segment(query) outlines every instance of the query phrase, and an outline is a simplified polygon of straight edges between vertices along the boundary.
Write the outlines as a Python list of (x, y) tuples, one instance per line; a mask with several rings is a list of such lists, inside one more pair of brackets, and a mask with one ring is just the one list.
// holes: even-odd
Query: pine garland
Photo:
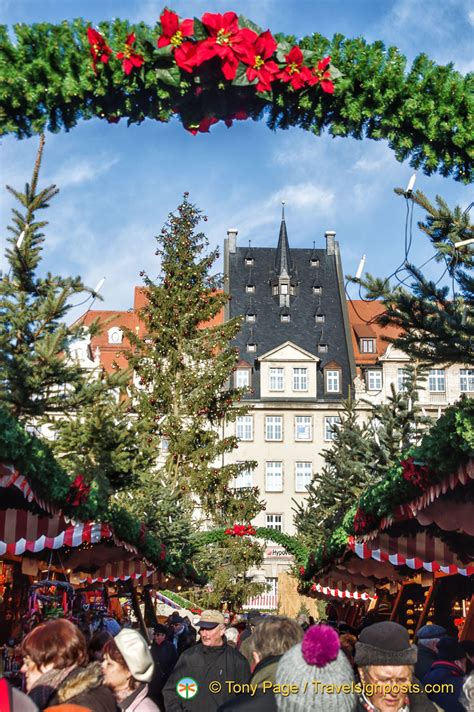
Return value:
[[(59, 24), (19, 24), (14, 27), (16, 38), (12, 40), (6, 26), (0, 26), (0, 111), (3, 121), (0, 134), (12, 133), (21, 138), (49, 129), (54, 132), (72, 129), (81, 118), (100, 117), (114, 124), (126, 117), (129, 125), (149, 118), (166, 123), (176, 114), (190, 132), (206, 131), (219, 119), (230, 125), (236, 119), (267, 117), (270, 128), (299, 126), (318, 135), (326, 128), (332, 136), (368, 137), (375, 140), (386, 139), (400, 162), (410, 157), (412, 165), (428, 174), (437, 172), (468, 183), (473, 177), (472, 156), (472, 93), (473, 75), (462, 76), (450, 65), (438, 66), (425, 55), (418, 56), (408, 70), (405, 57), (394, 47), (385, 48), (380, 41), (369, 44), (361, 38), (348, 39), (339, 34), (331, 40), (315, 33), (297, 43), (293, 37), (264, 33), (250, 21), (228, 12), (223, 16), (206, 13), (202, 18), (181, 22), (172, 11), (165, 11), (153, 28), (141, 23), (133, 26), (121, 20), (99, 23), (97, 31), (83, 18)], [(205, 58), (217, 43), (214, 31), (219, 22), (236, 36), (246, 30), (249, 39), (244, 52), (231, 54), (225, 59), (215, 51), (210, 60)], [(273, 41), (278, 44), (272, 53)]]

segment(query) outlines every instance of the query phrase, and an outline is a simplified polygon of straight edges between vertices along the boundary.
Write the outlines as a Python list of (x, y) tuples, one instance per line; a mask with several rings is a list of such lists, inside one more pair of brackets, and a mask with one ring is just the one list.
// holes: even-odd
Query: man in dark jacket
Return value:
[(466, 665), (466, 654), (464, 649), (460, 643), (454, 638), (447, 636), (443, 636), (440, 640), (438, 644), (439, 659), (433, 663), (429, 672), (423, 677), (423, 685), (450, 685), (452, 691), (433, 693), (428, 692), (429, 698), (446, 712), (463, 712), (464, 708), (459, 700), (462, 690), (464, 680)]
[(152, 644), (150, 650), (155, 666), (152, 680), (149, 684), (148, 696), (162, 709), (164, 708), (162, 693), (163, 688), (178, 659), (178, 654), (172, 642), (167, 639), (167, 628), (163, 625), (157, 624), (154, 629), (154, 635)]
[(269, 684), (275, 684), (276, 671), (280, 660), (284, 653), (302, 640), (303, 636), (303, 630), (299, 624), (286, 617), (273, 616), (263, 620), (254, 631), (251, 637), (251, 652), (253, 659), (253, 672), (251, 680), (251, 689), (249, 693), (242, 694), (238, 697), (225, 703), (218, 708), (218, 712), (277, 712), (276, 698)]
[(225, 627), (223, 614), (218, 611), (208, 610), (202, 613), (197, 625), (200, 629), (201, 642), (182, 653), (164, 688), (163, 693), (166, 712), (212, 712), (225, 702), (238, 694), (240, 685), (250, 682), (250, 671), (248, 663), (239, 652), (227, 644), (224, 635)]
[(415, 667), (415, 675), (420, 681), (430, 669), (432, 664), (438, 660), (438, 656), (437, 645), (441, 637), (446, 636), (447, 632), (443, 627), (435, 624), (428, 624), (421, 627), (417, 632), (417, 636), (418, 658)]

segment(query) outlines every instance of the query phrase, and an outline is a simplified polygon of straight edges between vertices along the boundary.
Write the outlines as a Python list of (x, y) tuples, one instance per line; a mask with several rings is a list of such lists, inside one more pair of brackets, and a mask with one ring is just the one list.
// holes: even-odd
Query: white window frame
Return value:
[(248, 343), (247, 346), (247, 352), (256, 352), (256, 344), (254, 343)]
[(325, 321), (325, 315), (323, 314), (315, 314), (315, 323), (324, 323)]
[[(294, 426), (295, 428), (295, 441), (300, 442), (311, 442), (313, 438), (312, 433), (313, 426), (312, 421), (312, 416), (295, 416)], [(308, 432), (308, 437), (301, 437), (299, 433)]]
[(308, 373), (308, 367), (293, 367), (293, 391), (308, 391), (308, 380), (309, 382)]
[(308, 487), (311, 482), (313, 474), (313, 463), (309, 461), (295, 461), (295, 492), (302, 493), (306, 492)]
[(253, 415), (246, 415), (244, 416), (239, 416), (236, 418), (235, 429), (236, 436), (239, 440), (246, 441), (253, 441), (254, 437), (254, 420)]
[(268, 371), (269, 381), (269, 391), (276, 391), (280, 392), (284, 390), (284, 382), (285, 378), (284, 368), (280, 367), (269, 367), (269, 373)]
[[(247, 469), (241, 472), (238, 476), (233, 479), (232, 485), (234, 489), (238, 489), (249, 488), (253, 487), (253, 474), (251, 469), (247, 467)], [(239, 461), (235, 464), (242, 464), (242, 461)]]
[(287, 323), (291, 321), (291, 319), (290, 314), (281, 314), (280, 317), (280, 321), (283, 323)]
[(335, 368), (325, 369), (325, 389), (327, 393), (341, 393), (341, 369)]
[(322, 293), (322, 287), (317, 285), (313, 285), (313, 289), (312, 287), (313, 293), (315, 295), (321, 295)]
[(360, 353), (376, 353), (376, 339), (371, 337), (364, 337), (360, 339)]
[(250, 368), (237, 368), (234, 374), (234, 380), (236, 388), (241, 388), (250, 387), (251, 379)]
[(122, 343), (123, 339), (123, 331), (118, 327), (113, 327), (108, 330), (108, 343), (113, 345), (117, 345)]
[(446, 393), (446, 373), (445, 369), (435, 369), (429, 369), (428, 384), (428, 388), (430, 393)]
[(398, 368), (397, 373), (397, 390), (399, 393), (406, 392), (408, 383), (410, 376), (409, 370), (406, 368)]
[[(283, 532), (283, 514), (277, 513), (268, 513), (264, 516), (266, 517), (265, 522), (266, 520), (266, 528), (273, 529), (273, 530)], [(279, 518), (279, 521), (278, 521), (274, 518)]]
[(248, 266), (253, 266), (254, 264), (254, 258), (245, 257), (245, 265)]
[(383, 384), (382, 373), (382, 369), (367, 369), (367, 390), (374, 391), (378, 391), (382, 390)]
[(246, 293), (255, 293), (255, 285), (249, 284), (247, 284), (245, 289)]
[(328, 345), (326, 344), (318, 344), (318, 352), (321, 353), (327, 353), (328, 351)]
[(324, 416), (324, 441), (329, 442), (334, 440), (336, 436), (336, 431), (331, 427), (334, 425), (340, 425), (341, 421), (340, 416), (336, 415), (337, 416)]
[(460, 369), (460, 391), (464, 393), (474, 393), (474, 368), (468, 368), (466, 369)]
[(283, 461), (265, 461), (265, 492), (283, 492)]
[(245, 319), (246, 317), (246, 322), (251, 323), (255, 323), (256, 319), (256, 315), (253, 313), (247, 313)]
[[(267, 595), (271, 595), (275, 596), (275, 599), (278, 595), (278, 577), (265, 577), (265, 582), (269, 589), (267, 589)], [(276, 516), (280, 516), (282, 515), (278, 515)]]
[(282, 283), (284, 284), (280, 284), (280, 294), (283, 295), (287, 296), (289, 293), (289, 285), (286, 283)]
[[(265, 416), (265, 441), (283, 441), (283, 416)], [(279, 434), (279, 437), (276, 436)]]

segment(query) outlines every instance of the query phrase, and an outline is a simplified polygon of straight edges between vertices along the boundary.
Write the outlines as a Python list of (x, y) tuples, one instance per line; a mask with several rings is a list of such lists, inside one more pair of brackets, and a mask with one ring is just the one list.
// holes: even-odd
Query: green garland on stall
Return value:
[[(360, 535), (377, 528), (383, 518), (392, 515), (397, 506), (407, 503), (422, 495), (425, 490), (423, 485), (418, 486), (403, 477), (403, 468), (401, 464), (393, 468), (380, 483), (367, 489), (361, 496), (359, 500), (347, 513), (341, 526), (335, 530), (327, 542), (309, 555), (307, 566), (299, 569), (300, 591), (308, 589), (307, 585), (318, 572), (345, 552), (349, 536)], [(419, 447), (412, 449), (400, 462), (410, 458), (421, 467), (427, 469), (428, 485), (434, 485), (474, 456), (474, 399), (462, 398), (457, 404), (447, 408), (445, 412), (424, 436)], [(474, 487), (467, 487), (464, 496), (474, 497)], [(365, 521), (365, 527), (361, 523), (361, 512)], [(358, 522), (357, 529), (354, 521)]]
[(190, 610), (191, 612), (195, 612), (199, 613), (203, 610), (197, 606), (189, 600), (179, 594), (169, 590), (160, 590), (161, 595), (162, 594), (184, 609)]
[[(254, 536), (259, 539), (272, 542), (285, 548), (285, 550), (295, 558), (295, 563), (300, 566), (305, 565), (308, 559), (309, 552), (306, 546), (299, 541), (296, 537), (268, 528), (262, 527), (256, 527)], [(224, 528), (198, 533), (196, 540), (196, 548), (203, 548), (214, 543), (220, 543), (229, 537)]]
[[(297, 42), (293, 36), (275, 35), (278, 46), (272, 58), (281, 70), (291, 49), (296, 47), (303, 52), (305, 67), (313, 68), (334, 80), (333, 89), (324, 88), (324, 81), (295, 88), (290, 81), (274, 80), (269, 91), (256, 88), (257, 80), (249, 80), (247, 66), (240, 61), (235, 78), (225, 79), (219, 60), (206, 61), (188, 71), (177, 63), (179, 40), (167, 38), (160, 22), (151, 27), (141, 23), (133, 25), (119, 19), (99, 23), (97, 32), (82, 18), (71, 22), (14, 25), (15, 40), (5, 25), (0, 26), (0, 134), (12, 133), (21, 139), (48, 129), (54, 132), (72, 129), (79, 120), (100, 117), (114, 124), (125, 117), (130, 123), (139, 123), (148, 118), (167, 123), (175, 114), (190, 131), (207, 131), (214, 121), (248, 118), (259, 119), (265, 114), (271, 129), (299, 126), (318, 135), (325, 129), (334, 137), (385, 139), (399, 161), (410, 158), (412, 165), (428, 174), (438, 171), (467, 183), (473, 178), (473, 118), (472, 103), (473, 73), (463, 76), (450, 65), (439, 66), (425, 55), (418, 56), (409, 69), (405, 57), (394, 47), (387, 48), (379, 41), (369, 44), (362, 38), (348, 39), (338, 33), (330, 40), (316, 33)], [(205, 22), (195, 19), (193, 34), (183, 38), (196, 47), (211, 38)], [(241, 16), (238, 26), (259, 34), (261, 29)], [(318, 62), (330, 56), (330, 66), (318, 70)], [(168, 44), (156, 47), (160, 38)]]

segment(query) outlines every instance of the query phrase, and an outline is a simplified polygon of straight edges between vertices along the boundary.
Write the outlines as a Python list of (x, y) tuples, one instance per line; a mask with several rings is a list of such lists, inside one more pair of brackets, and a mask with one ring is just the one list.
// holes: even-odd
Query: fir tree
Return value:
[(51, 199), (60, 191), (53, 185), (43, 189), (37, 188), (44, 143), (42, 136), (31, 181), (22, 193), (7, 185), (7, 189), (17, 200), (24, 210), (13, 208), (13, 224), (8, 227), (10, 233), (6, 255), (10, 270), (0, 281), (0, 400), (17, 417), (23, 420), (36, 420), (44, 416), (77, 408), (82, 404), (92, 402), (103, 386), (101, 381), (90, 382), (85, 371), (80, 365), (65, 357), (70, 340), (82, 337), (83, 331), (81, 324), (66, 325), (65, 320), (71, 307), (70, 299), (85, 292), (94, 293), (85, 286), (79, 277), (62, 277), (48, 273), (43, 276), (38, 275), (41, 264), (46, 221), (36, 219), (36, 213), (47, 208)]
[[(474, 239), (473, 225), (469, 221), (469, 209), (463, 211), (458, 206), (452, 211), (441, 197), (436, 196), (436, 205), (432, 204), (421, 191), (416, 191), (412, 197), (415, 204), (421, 206), (427, 213), (425, 221), (418, 223), (418, 227), (427, 235), (435, 251), (433, 257), (445, 266), (444, 274), (451, 283), (451, 287), (438, 287), (438, 283), (426, 278), (420, 268), (406, 261), (402, 269), (407, 272), (403, 284), (393, 287), (385, 280), (368, 275), (360, 282), (366, 290), (368, 299), (381, 299), (387, 311), (377, 319), (383, 325), (391, 324), (400, 327), (402, 335), (392, 340), (396, 346), (415, 359), (425, 362), (447, 364), (453, 363), (470, 364), (474, 350), (474, 278), (472, 270), (474, 263), (473, 243), (455, 248), (455, 244)], [(396, 189), (395, 193), (404, 194), (401, 189)]]

